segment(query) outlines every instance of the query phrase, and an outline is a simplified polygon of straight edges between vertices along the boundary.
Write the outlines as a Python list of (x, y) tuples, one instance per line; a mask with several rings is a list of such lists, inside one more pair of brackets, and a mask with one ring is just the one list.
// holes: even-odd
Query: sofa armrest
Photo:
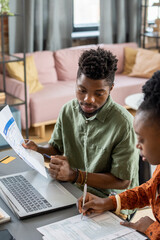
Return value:
[[(5, 79), (6, 87), (6, 92), (11, 95), (16, 97), (24, 101), (25, 99), (25, 95), (24, 82), (19, 81), (13, 78), (11, 78), (8, 76), (7, 75)], [(21, 112), (21, 116), (22, 128), (25, 129), (25, 109), (24, 105), (19, 105), (21, 106), (17, 106), (17, 107), (20, 111)], [(27, 103), (28, 121), (28, 127), (30, 127), (30, 113), (29, 102), (30, 102), (29, 89), (27, 85)], [(0, 90), (3, 90), (3, 76), (4, 75), (0, 74)]]

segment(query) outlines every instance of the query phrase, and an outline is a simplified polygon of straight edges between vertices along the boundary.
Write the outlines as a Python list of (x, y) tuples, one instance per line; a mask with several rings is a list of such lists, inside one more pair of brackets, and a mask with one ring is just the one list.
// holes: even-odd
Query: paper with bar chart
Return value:
[(4, 138), (12, 148), (19, 156), (22, 159), (26, 162), (29, 166), (37, 171), (45, 177), (47, 177), (47, 175), (44, 164), (44, 157), (39, 153), (35, 151), (29, 149), (25, 149), (22, 145), (22, 144), (24, 141), (24, 140), (20, 131), (17, 125), (10, 109), (8, 105), (7, 106), (3, 108), (0, 112), (0, 132)]

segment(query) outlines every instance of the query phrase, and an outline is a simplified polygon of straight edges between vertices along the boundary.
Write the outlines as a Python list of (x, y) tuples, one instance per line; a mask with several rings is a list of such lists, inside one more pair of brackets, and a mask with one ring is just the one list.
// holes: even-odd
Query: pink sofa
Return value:
[[(111, 93), (112, 98), (118, 103), (125, 106), (125, 99), (128, 95), (136, 93), (141, 92), (141, 87), (147, 80), (143, 78), (136, 78), (127, 76), (122, 74), (124, 66), (124, 47), (130, 47), (137, 48), (137, 43), (125, 43), (121, 44), (110, 44), (90, 45), (68, 48), (59, 50), (54, 52), (50, 51), (35, 52), (31, 54), (35, 57), (34, 58), (38, 73), (39, 80), (44, 87), (41, 91), (31, 94), (27, 93), (28, 113), (28, 120), (29, 126), (41, 127), (41, 133), (45, 131), (45, 125), (53, 123), (57, 118), (60, 110), (63, 105), (68, 101), (75, 97), (75, 85), (78, 66), (78, 61), (79, 57), (84, 50), (91, 48), (96, 48), (100, 46), (111, 51), (117, 56), (118, 60), (118, 69), (116, 73), (115, 80), (115, 84), (114, 88)], [(15, 79), (11, 78), (8, 75), (6, 81), (6, 86), (7, 92), (24, 100), (24, 88), (23, 83)], [(21, 112), (22, 124), (22, 128), (25, 128), (25, 117), (24, 106), (20, 106), (19, 108)], [(0, 88), (2, 88), (2, 74), (0, 74)]]

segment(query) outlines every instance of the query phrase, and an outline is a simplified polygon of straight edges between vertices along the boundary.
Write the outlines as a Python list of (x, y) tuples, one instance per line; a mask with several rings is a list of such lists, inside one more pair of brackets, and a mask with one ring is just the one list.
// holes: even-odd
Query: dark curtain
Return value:
[[(72, 45), (72, 41), (71, 37), (73, 16), (73, 0), (13, 0), (10, 3), (10, 11), (16, 13), (22, 13), (22, 5), (23, 1), (25, 6), (25, 22), (26, 32), (25, 36), (26, 46), (26, 52), (40, 51), (45, 50), (50, 50), (54, 51), (58, 49), (69, 47)], [(111, 43), (134, 42), (138, 42), (140, 30), (140, 0), (100, 0), (100, 30), (99, 43)], [(22, 52), (23, 48), (22, 34), (23, 30), (22, 25), (22, 21), (20, 17), (9, 17), (9, 53)]]
[(138, 42), (140, 31), (140, 21), (141, 23), (140, 16), (140, 0), (100, 0), (100, 30), (99, 43), (113, 43), (134, 42)]
[[(10, 8), (11, 12), (18, 13), (22, 14), (23, 4), (24, 1), (25, 23), (26, 32), (25, 36), (26, 48), (26, 52), (40, 51), (45, 50), (50, 50), (54, 51), (61, 48), (70, 47), (72, 42), (71, 40), (72, 24), (72, 0), (23, 0), (11, 0), (10, 3)], [(23, 34), (22, 17), (9, 17), (9, 53), (22, 52), (23, 50), (23, 42), (22, 38)]]

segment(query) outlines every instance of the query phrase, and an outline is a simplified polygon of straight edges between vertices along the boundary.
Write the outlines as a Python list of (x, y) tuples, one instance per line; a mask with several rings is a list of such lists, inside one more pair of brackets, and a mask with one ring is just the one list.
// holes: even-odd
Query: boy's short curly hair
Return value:
[(144, 100), (141, 104), (138, 110), (138, 112), (141, 111), (145, 111), (149, 113), (150, 117), (152, 117), (155, 121), (158, 120), (158, 123), (160, 119), (160, 71), (156, 71), (151, 78), (144, 84), (142, 88), (142, 92), (144, 93)]
[(97, 49), (93, 49), (87, 50), (83, 52), (79, 59), (79, 64), (78, 62), (79, 68), (77, 74), (77, 78), (78, 78), (83, 74), (87, 77), (94, 80), (100, 80), (105, 79), (109, 86), (112, 86), (114, 82), (114, 79), (115, 73), (117, 69), (117, 63), (118, 61), (116, 57), (109, 51), (99, 47)]

